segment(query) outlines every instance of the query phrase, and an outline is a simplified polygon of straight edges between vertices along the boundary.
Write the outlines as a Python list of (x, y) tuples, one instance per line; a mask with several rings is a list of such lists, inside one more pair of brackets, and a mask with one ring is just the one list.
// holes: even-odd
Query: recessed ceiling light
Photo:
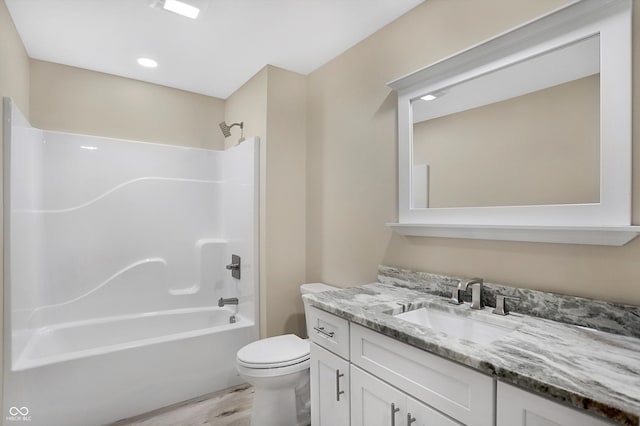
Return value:
[(143, 57), (141, 57), (137, 59), (138, 64), (144, 67), (150, 68), (154, 68), (158, 66), (158, 62), (152, 59)]
[(425, 101), (431, 101), (437, 99), (437, 96), (436, 96), (432, 94), (427, 94), (429, 95), (422, 96), (421, 99)]
[(164, 0), (163, 8), (168, 11), (187, 17), (192, 19), (196, 19), (199, 14), (200, 9), (196, 7), (178, 0)]

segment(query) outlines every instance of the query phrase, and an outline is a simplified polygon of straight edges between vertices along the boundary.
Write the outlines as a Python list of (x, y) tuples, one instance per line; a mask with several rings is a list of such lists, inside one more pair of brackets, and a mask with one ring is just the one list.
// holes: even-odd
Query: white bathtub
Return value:
[(226, 308), (209, 307), (130, 315), (67, 323), (42, 328), (34, 331), (8, 378), (8, 407), (28, 407), (31, 425), (56, 426), (78, 426), (101, 425), (241, 383), (235, 369), (235, 358), (237, 350), (247, 343), (257, 338), (257, 326), (240, 315), (235, 315), (236, 323), (229, 323), (236, 307)]
[[(222, 152), (34, 129), (9, 100), (4, 99), (2, 112), (5, 125), (5, 199), (4, 363), (3, 424), (25, 424), (49, 426), (88, 426), (105, 424), (240, 383), (234, 364), (237, 350), (257, 338), (259, 265), (258, 246), (260, 150), (257, 137)], [(228, 323), (237, 306), (217, 308), (219, 297), (237, 297), (241, 302), (236, 324)], [(241, 256), (241, 279), (234, 279), (226, 268), (233, 254)]]
[[(73, 322), (41, 328), (32, 333), (27, 345), (12, 370), (17, 371), (49, 364), (108, 353), (152, 344), (184, 339), (249, 325), (240, 315), (234, 315), (234, 309), (206, 307), (130, 315)], [(235, 317), (236, 323), (230, 323), (231, 316)]]

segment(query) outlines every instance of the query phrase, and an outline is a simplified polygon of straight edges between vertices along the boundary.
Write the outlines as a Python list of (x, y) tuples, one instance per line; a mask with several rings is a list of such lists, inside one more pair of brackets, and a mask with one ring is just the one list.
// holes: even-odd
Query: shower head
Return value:
[(225, 138), (229, 137), (231, 135), (230, 130), (230, 126), (227, 125), (225, 121), (224, 121), (220, 123), (219, 124), (219, 125), (223, 134)]
[(226, 121), (222, 121), (224, 122), (219, 123), (220, 128), (225, 138), (227, 138), (231, 136), (231, 129), (235, 126), (239, 126), (242, 131), (243, 127), (243, 122), (238, 123), (234, 123), (230, 125), (227, 124)]

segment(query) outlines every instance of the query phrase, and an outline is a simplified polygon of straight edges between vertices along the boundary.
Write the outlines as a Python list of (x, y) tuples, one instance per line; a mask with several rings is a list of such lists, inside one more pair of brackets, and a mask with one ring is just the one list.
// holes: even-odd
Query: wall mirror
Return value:
[[(389, 83), (398, 93), (399, 171), (399, 223), (396, 230), (417, 235), (458, 236), (441, 234), (445, 228), (468, 229), (466, 238), (517, 239), (531, 241), (548, 241), (530, 233), (537, 227), (575, 232), (577, 226), (591, 231), (595, 228), (630, 232), (631, 211), (631, 0), (581, 0), (443, 60)], [(487, 234), (487, 230), (499, 230), (503, 227), (527, 229), (516, 238), (498, 238)]]
[(600, 95), (600, 67), (599, 36), (596, 35), (440, 90), (436, 94), (426, 93), (411, 101), (413, 121), (412, 134), (411, 207), (418, 208), (480, 207), (599, 203)]

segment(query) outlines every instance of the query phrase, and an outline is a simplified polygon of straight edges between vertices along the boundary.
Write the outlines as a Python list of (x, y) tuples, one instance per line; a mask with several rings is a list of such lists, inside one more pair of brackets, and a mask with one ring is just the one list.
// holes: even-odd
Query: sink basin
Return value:
[(511, 324), (499, 325), (468, 317), (432, 309), (423, 308), (395, 315), (395, 317), (412, 323), (427, 327), (446, 334), (451, 337), (471, 341), (480, 344), (487, 344), (502, 337), (516, 329)]

